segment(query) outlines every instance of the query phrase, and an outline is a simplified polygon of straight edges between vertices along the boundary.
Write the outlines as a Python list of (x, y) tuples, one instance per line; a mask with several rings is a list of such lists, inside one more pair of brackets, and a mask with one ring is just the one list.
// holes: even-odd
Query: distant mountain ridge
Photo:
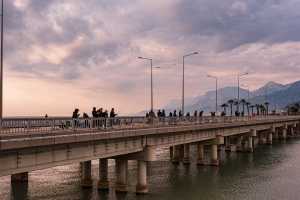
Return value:
[[(294, 103), (300, 101), (300, 81), (299, 81), (285, 85), (274, 82), (269, 82), (265, 85), (258, 89), (254, 91), (249, 92), (249, 102), (252, 104), (262, 104), (267, 101), (270, 103), (270, 109), (281, 109), (285, 108), (289, 104)], [(186, 112), (192, 112), (195, 110), (202, 110), (206, 112), (215, 111), (215, 91), (207, 91), (204, 95), (198, 96), (192, 99), (193, 100), (189, 99), (189, 103), (187, 103), (185, 108)], [(237, 95), (238, 87), (226, 87), (218, 89), (218, 101), (219, 111), (221, 110), (220, 105), (227, 102), (231, 99), (236, 99)], [(248, 91), (240, 87), (240, 99), (244, 99), (248, 100)], [(168, 112), (178, 108), (182, 100), (176, 100), (177, 107), (172, 107), (170, 103), (169, 105), (164, 107), (166, 110)]]

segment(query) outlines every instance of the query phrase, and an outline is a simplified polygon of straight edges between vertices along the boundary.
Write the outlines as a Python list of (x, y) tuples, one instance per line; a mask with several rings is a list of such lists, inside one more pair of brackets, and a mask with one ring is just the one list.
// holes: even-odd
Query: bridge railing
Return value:
[(105, 118), (80, 118), (76, 119), (55, 117), (56, 118), (4, 118), (1, 123), (0, 134), (7, 133), (15, 134), (20, 133), (30, 133), (35, 132), (39, 133), (46, 132), (71, 131), (105, 131), (113, 129), (133, 129), (153, 127), (175, 126), (179, 126), (197, 124), (227, 123), (240, 122), (281, 119), (284, 117), (285, 119), (290, 118), (295, 118), (299, 116), (255, 116), (233, 117), (212, 117), (208, 116), (198, 117), (175, 117), (157, 118), (135, 117), (127, 117)]

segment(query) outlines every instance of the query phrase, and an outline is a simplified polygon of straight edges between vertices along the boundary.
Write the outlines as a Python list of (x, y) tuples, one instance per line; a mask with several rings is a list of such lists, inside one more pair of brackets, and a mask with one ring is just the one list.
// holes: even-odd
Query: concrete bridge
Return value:
[[(224, 149), (228, 151), (253, 152), (256, 144), (272, 144), (273, 139), (284, 139), (300, 134), (300, 116), (257, 116), (255, 117), (196, 117), (151, 119), (142, 117), (126, 117), (101, 119), (35, 118), (11, 118), (3, 119), (0, 132), (0, 177), (11, 175), (11, 182), (28, 182), (28, 172), (69, 164), (80, 163), (82, 171), (82, 187), (92, 187), (91, 160), (99, 159), (99, 168), (98, 189), (109, 189), (108, 172), (108, 159), (115, 159), (116, 177), (115, 187), (117, 192), (127, 192), (127, 172), (128, 160), (136, 160), (138, 165), (136, 193), (148, 193), (147, 176), (147, 163), (155, 160), (155, 149), (159, 147), (170, 147), (170, 159), (175, 164), (181, 163), (190, 164), (190, 145), (197, 145), (197, 159), (199, 165), (206, 165), (219, 166), (218, 151)], [(206, 159), (203, 148), (210, 148), (211, 156)]]

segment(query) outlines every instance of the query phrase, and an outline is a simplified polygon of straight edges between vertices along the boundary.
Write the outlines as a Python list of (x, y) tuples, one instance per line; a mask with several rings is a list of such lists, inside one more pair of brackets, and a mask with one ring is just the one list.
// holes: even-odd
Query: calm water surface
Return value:
[[(169, 152), (162, 150), (159, 153), (160, 161), (151, 163), (149, 170), (149, 184), (150, 194), (145, 196), (137, 196), (134, 194), (136, 181), (136, 166), (135, 162), (129, 162), (129, 192), (125, 195), (116, 195), (113, 189), (113, 183), (110, 192), (98, 192), (96, 188), (96, 181), (98, 174), (97, 162), (93, 162), (94, 189), (82, 189), (80, 186), (79, 165), (72, 165), (53, 168), (30, 173), (30, 178), (28, 187), (24, 185), (11, 187), (9, 177), (4, 177), (0, 178), (0, 200), (92, 200), (96, 199), (103, 200), (199, 200), (203, 199), (208, 200), (220, 199), (233, 200), (237, 199), (248, 200), (260, 199), (281, 200), (300, 200), (300, 139), (289, 140), (285, 143), (277, 143), (271, 146), (259, 146), (256, 150), (254, 154), (228, 153), (222, 153), (221, 158), (221, 167), (217, 168), (211, 167), (197, 167), (194, 162), (188, 167), (181, 165), (177, 167), (171, 164), (168, 160)], [(114, 168), (112, 162), (109, 171), (109, 177), (112, 184), (114, 181)], [(191, 151), (196, 151), (192, 147)]]

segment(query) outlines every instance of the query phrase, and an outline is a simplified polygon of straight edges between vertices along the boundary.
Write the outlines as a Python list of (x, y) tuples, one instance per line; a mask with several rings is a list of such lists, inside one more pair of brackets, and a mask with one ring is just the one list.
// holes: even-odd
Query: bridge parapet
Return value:
[(127, 117), (105, 118), (77, 118), (79, 119), (57, 117), (53, 118), (4, 118), (1, 123), (0, 135), (7, 134), (12, 134), (43, 133), (55, 133), (63, 131), (66, 132), (91, 131), (99, 132), (100, 131), (119, 130), (148, 128), (161, 127), (206, 124), (228, 123), (241, 122), (247, 122), (271, 120), (278, 120), (283, 119), (284, 121), (291, 120), (300, 119), (300, 116), (256, 116), (234, 117), (213, 117), (206, 116), (202, 117), (177, 117), (155, 118), (154, 119), (143, 117)]

